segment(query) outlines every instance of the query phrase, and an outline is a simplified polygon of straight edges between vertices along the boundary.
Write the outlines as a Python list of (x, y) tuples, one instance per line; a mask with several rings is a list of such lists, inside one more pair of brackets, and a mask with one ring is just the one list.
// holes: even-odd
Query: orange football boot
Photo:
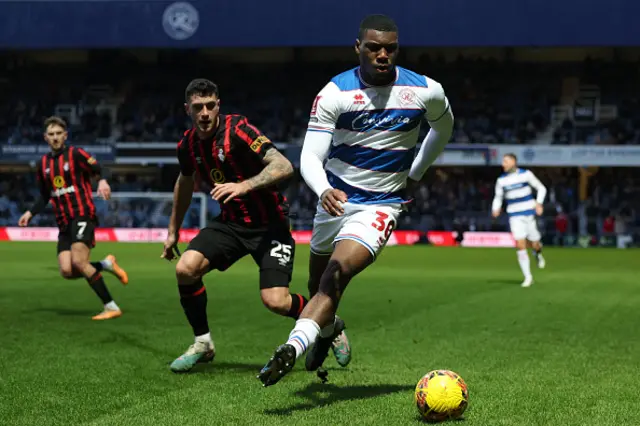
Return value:
[(127, 285), (129, 280), (128, 279), (128, 275), (124, 269), (123, 269), (117, 264), (115, 255), (109, 254), (106, 258), (106, 260), (110, 261), (112, 265), (112, 270), (109, 272), (112, 272), (120, 281), (123, 285)]
[(92, 317), (92, 320), (96, 320), (96, 321), (113, 319), (122, 316), (122, 311), (118, 309), (119, 310), (115, 310), (105, 309), (100, 313)]

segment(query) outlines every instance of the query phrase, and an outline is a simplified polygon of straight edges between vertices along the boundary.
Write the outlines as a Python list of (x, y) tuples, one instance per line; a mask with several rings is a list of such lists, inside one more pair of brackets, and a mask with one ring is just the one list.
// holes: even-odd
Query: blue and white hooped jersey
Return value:
[[(497, 179), (495, 189), (495, 195), (491, 209), (495, 211), (501, 208), (503, 200), (507, 203), (506, 211), (509, 217), (518, 216), (530, 216), (535, 215), (536, 203), (542, 204), (546, 195), (546, 188), (531, 171), (519, 168), (511, 173), (504, 173)], [(536, 197), (533, 196), (532, 188), (536, 190)]]
[(332, 133), (332, 141), (325, 168), (329, 182), (333, 187), (345, 191), (351, 203), (366, 204), (388, 204), (406, 202), (403, 193), (410, 168), (415, 156), (421, 121), (424, 117), (429, 121), (436, 121), (448, 111), (449, 104), (441, 85), (434, 80), (401, 67), (396, 67), (396, 81), (386, 86), (370, 86), (363, 81), (358, 67), (335, 76), (320, 92), (313, 103), (308, 131)]

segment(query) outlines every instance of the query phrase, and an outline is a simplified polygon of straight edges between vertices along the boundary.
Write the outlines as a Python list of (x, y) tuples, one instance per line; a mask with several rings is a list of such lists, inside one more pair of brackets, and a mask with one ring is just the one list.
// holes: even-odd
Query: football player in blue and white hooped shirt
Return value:
[[(506, 201), (506, 211), (509, 217), (510, 228), (516, 243), (518, 260), (525, 279), (521, 286), (529, 287), (533, 282), (527, 250), (527, 240), (530, 241), (535, 252), (539, 269), (545, 267), (545, 261), (542, 255), (541, 236), (537, 228), (535, 216), (543, 214), (543, 205), (547, 192), (546, 188), (531, 171), (518, 168), (516, 154), (506, 154), (503, 158), (502, 165), (504, 172), (496, 181), (495, 196), (492, 205), (492, 215), (497, 218), (501, 213), (503, 201)], [(536, 197), (533, 196), (532, 188), (536, 190)]]
[[(301, 173), (305, 181), (318, 196), (319, 202), (312, 232), (309, 287), (312, 298), (302, 313), (286, 344), (280, 346), (259, 376), (265, 386), (274, 384), (292, 368), (297, 358), (312, 347), (306, 358), (306, 369), (313, 371), (321, 366), (331, 346), (341, 366), (350, 360), (350, 348), (344, 337), (344, 322), (335, 315), (340, 298), (350, 280), (374, 261), (387, 242), (407, 201), (404, 191), (408, 180), (419, 181), (450, 139), (453, 126), (453, 114), (441, 85), (432, 79), (395, 65), (398, 49), (398, 30), (393, 20), (383, 15), (372, 15), (362, 21), (355, 47), (361, 65), (336, 76), (321, 90), (313, 103), (310, 120), (301, 155)], [(424, 117), (429, 123), (431, 128), (417, 153), (416, 149), (421, 121)]]

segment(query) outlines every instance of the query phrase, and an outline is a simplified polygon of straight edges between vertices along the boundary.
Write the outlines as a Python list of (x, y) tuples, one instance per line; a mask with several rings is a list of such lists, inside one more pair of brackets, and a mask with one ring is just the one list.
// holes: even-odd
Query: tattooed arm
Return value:
[(262, 160), (266, 167), (257, 175), (243, 182), (248, 185), (248, 190), (255, 190), (274, 185), (292, 176), (293, 174), (293, 167), (289, 160), (280, 153), (277, 149), (271, 148), (265, 154)]
[(273, 145), (271, 141), (254, 126), (250, 124), (245, 117), (240, 117), (237, 123), (234, 127), (235, 140), (239, 142), (238, 149), (245, 149), (253, 155), (257, 156), (265, 166), (261, 172), (250, 178), (239, 183), (231, 183), (216, 184), (211, 192), (212, 197), (216, 200), (225, 204), (237, 197), (243, 196), (249, 192), (273, 186), (292, 176), (293, 174), (293, 166)]

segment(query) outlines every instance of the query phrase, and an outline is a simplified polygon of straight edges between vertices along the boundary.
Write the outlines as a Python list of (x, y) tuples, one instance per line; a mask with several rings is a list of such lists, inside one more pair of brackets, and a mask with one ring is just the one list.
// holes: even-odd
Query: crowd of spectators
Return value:
[[(548, 193), (544, 215), (539, 220), (540, 228), (549, 238), (586, 235), (600, 236), (614, 232), (633, 232), (640, 228), (640, 182), (640, 175), (633, 169), (602, 169), (590, 178), (585, 201), (581, 202), (579, 196), (579, 178), (577, 169), (541, 168), (533, 170), (547, 187)], [(495, 221), (490, 215), (496, 175), (496, 169), (447, 167), (430, 169), (423, 180), (411, 193), (413, 201), (398, 225), (399, 229), (442, 230), (504, 231), (509, 229), (505, 214)], [(141, 195), (151, 192), (169, 192), (172, 188), (171, 173), (144, 175), (115, 173), (111, 183), (114, 192), (137, 192), (137, 196), (129, 198), (116, 198), (108, 202), (97, 200), (96, 205), (101, 225), (107, 227), (167, 227), (171, 208), (171, 199), (148, 198)], [(33, 174), (0, 174), (0, 226), (15, 226), (20, 215), (33, 201), (37, 195)], [(286, 186), (285, 192), (290, 202), (293, 229), (310, 229), (317, 202), (316, 197), (297, 174)], [(200, 224), (200, 200), (194, 200), (183, 226), (196, 229)], [(50, 207), (45, 213), (36, 217), (33, 224), (41, 226), (56, 226)], [(220, 213), (217, 203), (206, 196), (208, 221)]]
[[(52, 65), (44, 76), (40, 68), (19, 63), (0, 71), (0, 140), (13, 144), (41, 142), (41, 120), (55, 111), (57, 106), (72, 107), (78, 120), (71, 123), (70, 135), (76, 143), (176, 141), (189, 123), (183, 108), (183, 89), (193, 76), (209, 77), (220, 85), (223, 112), (244, 114), (275, 141), (300, 143), (305, 131), (311, 102), (316, 94), (332, 76), (354, 66), (353, 62), (302, 63), (222, 65), (208, 61), (205, 57), (199, 59), (174, 57), (151, 65), (137, 63), (124, 55), (105, 55), (79, 67)], [(637, 64), (589, 61), (582, 63), (523, 63), (460, 58), (452, 63), (425, 55), (414, 63), (402, 62), (407, 68), (426, 74), (442, 83), (453, 106), (456, 118), (452, 143), (530, 143), (539, 141), (540, 135), (547, 135), (547, 143), (640, 143), (640, 105), (633, 86), (638, 83), (622, 76), (637, 73)], [(547, 134), (552, 119), (551, 107), (560, 103), (563, 78), (577, 75), (583, 83), (597, 84), (601, 91), (602, 104), (617, 105), (618, 118), (612, 121), (579, 127), (569, 118)]]

